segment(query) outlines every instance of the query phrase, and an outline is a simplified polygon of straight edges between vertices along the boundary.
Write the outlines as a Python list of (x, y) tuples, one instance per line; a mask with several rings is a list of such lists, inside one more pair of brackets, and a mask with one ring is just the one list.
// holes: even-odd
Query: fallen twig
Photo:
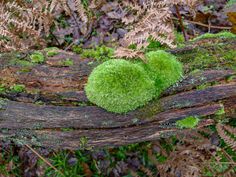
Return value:
[(34, 153), (42, 160), (49, 166), (57, 172), (59, 173), (63, 176), (65, 176), (63, 173), (54, 166), (47, 160), (43, 157), (36, 151), (30, 146), (27, 144), (24, 145)]

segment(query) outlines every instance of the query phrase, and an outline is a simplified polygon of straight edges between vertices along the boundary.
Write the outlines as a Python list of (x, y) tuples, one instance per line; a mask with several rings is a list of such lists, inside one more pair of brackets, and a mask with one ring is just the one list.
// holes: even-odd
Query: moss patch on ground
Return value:
[(220, 39), (229, 38), (236, 38), (236, 35), (230, 32), (224, 31), (223, 32), (217, 33), (216, 34), (210, 33), (206, 33), (193, 39), (192, 41), (195, 41), (203, 39), (216, 38), (222, 38)]
[(187, 73), (191, 72), (195, 70), (204, 70), (209, 68), (212, 69), (231, 69), (236, 70), (236, 49), (235, 51), (236, 39), (219, 40), (217, 44), (213, 39), (208, 39), (205, 44), (201, 44), (201, 46), (199, 47), (194, 47), (193, 49), (177, 54), (176, 55), (179, 61), (181, 61), (184, 65), (185, 73)]

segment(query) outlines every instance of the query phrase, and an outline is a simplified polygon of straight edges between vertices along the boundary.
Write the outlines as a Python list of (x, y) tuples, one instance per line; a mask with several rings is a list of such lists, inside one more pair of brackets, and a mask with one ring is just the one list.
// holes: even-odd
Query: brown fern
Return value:
[(235, 151), (236, 151), (236, 139), (231, 136), (234, 136), (235, 138), (236, 134), (236, 129), (231, 127), (227, 125), (224, 125), (220, 123), (219, 122), (216, 126), (217, 131), (219, 136), (223, 139), (225, 143)]
[(41, 33), (49, 34), (49, 30), (52, 19), (48, 10), (48, 3), (43, 1), (37, 2), (37, 7), (35, 3), (35, 5), (31, 7), (30, 4), (27, 4), (22, 1), (18, 1), (22, 3), (19, 3), (12, 1), (1, 1), (0, 14), (0, 51), (6, 51), (27, 49), (33, 46), (41, 45), (45, 45), (45, 41), (41, 37)]
[[(161, 164), (157, 161), (155, 155), (151, 152), (148, 153), (148, 156), (151, 162), (156, 165), (159, 172), (160, 176), (175, 176), (177, 172), (180, 173), (184, 176), (203, 176), (205, 175), (204, 171), (207, 169), (213, 176), (231, 176), (235, 173), (234, 169), (236, 165), (230, 154), (222, 148), (216, 146), (212, 144), (210, 139), (202, 135), (203, 132), (210, 135), (211, 131), (205, 128), (199, 128), (201, 129), (191, 131), (187, 130), (183, 130), (176, 135), (176, 136), (180, 143), (178, 143), (174, 150), (169, 154), (165, 153), (165, 156), (168, 157), (165, 163)], [(233, 149), (234, 149), (235, 140), (232, 140), (232, 138), (229, 138), (229, 134), (235, 135), (236, 129), (227, 125), (217, 124), (217, 130), (220, 137)], [(223, 170), (217, 170), (220, 168), (225, 168), (225, 164), (227, 164), (227, 168)], [(160, 147), (162, 154), (162, 148)], [(227, 160), (221, 160), (226, 158)]]
[[(130, 2), (125, 1), (121, 3), (121, 7), (122, 6), (126, 14), (122, 21), (126, 24), (132, 24), (132, 29), (128, 32), (124, 38), (124, 46), (126, 47), (132, 44), (137, 44), (137, 48), (140, 49), (148, 45), (148, 39), (151, 38), (158, 41), (162, 44), (164, 44), (172, 48), (177, 47), (174, 43), (175, 38), (174, 31), (174, 26), (172, 20), (172, 13), (170, 9), (173, 5), (185, 5), (191, 7), (193, 10), (198, 1), (196, 0), (145, 0), (140, 4), (138, 0), (134, 1)], [(128, 51), (127, 56), (131, 53)], [(123, 56), (127, 53), (122, 53)], [(119, 54), (118, 57), (122, 57)], [(120, 52), (117, 53), (120, 54)]]
[[(84, 24), (80, 30), (84, 35), (88, 31), (87, 27), (89, 22), (86, 10), (84, 6), (80, 0), (54, 0), (50, 1), (46, 0), (42, 0), (38, 1), (34, 0), (30, 3), (26, 3), (24, 0), (10, 1), (4, 0), (0, 0), (0, 51), (22, 50), (26, 50), (33, 47), (40, 46), (45, 46), (46, 43), (43, 39), (43, 37), (48, 36), (50, 32), (50, 28), (53, 23), (57, 26), (55, 19), (58, 11), (63, 12), (70, 16), (74, 16), (76, 14)], [(101, 4), (101, 0), (99, 1), (93, 1), (93, 3), (97, 5)]]
[(126, 48), (122, 47), (118, 47), (120, 48), (117, 48), (114, 54), (116, 57), (121, 58), (136, 59), (140, 58), (141, 59), (145, 62), (145, 60), (146, 62), (145, 57), (143, 53), (139, 51), (133, 50)]
[(140, 169), (141, 171), (147, 175), (147, 177), (154, 177), (154, 176), (153, 172), (149, 169), (142, 165), (141, 164)]

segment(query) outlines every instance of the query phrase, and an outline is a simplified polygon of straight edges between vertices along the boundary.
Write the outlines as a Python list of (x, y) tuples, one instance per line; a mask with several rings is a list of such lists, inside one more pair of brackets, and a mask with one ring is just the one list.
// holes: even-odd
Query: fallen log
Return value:
[[(223, 110), (224, 116), (236, 118), (236, 72), (234, 68), (236, 64), (229, 67), (228, 63), (224, 64), (220, 69), (214, 65), (196, 72), (190, 72), (189, 64), (186, 65), (186, 75), (183, 80), (168, 89), (158, 98), (152, 101), (147, 105), (136, 110), (125, 114), (118, 114), (110, 113), (90, 103), (87, 99), (83, 89), (89, 74), (99, 63), (89, 59), (82, 59), (77, 55), (62, 51), (56, 56), (48, 58), (46, 63), (32, 66), (22, 66), (16, 60), (14, 54), (7, 54), (0, 57), (0, 84), (4, 85), (7, 89), (4, 91), (0, 92), (0, 136), (2, 140), (12, 140), (19, 143), (55, 148), (63, 148), (74, 149), (88, 147), (114, 146), (153, 140), (170, 135), (179, 131), (175, 125), (176, 121), (192, 116), (201, 118), (201, 124), (209, 124)], [(55, 61), (60, 61), (63, 57), (70, 58), (74, 60), (74, 65), (69, 67), (59, 67), (54, 65)], [(17, 84), (24, 84), (25, 88), (24, 92), (13, 92), (10, 88)], [(229, 50), (229, 46), (234, 49), (234, 42), (225, 41), (227, 46), (225, 50)], [(195, 56), (197, 51), (187, 46), (188, 52), (192, 52), (191, 56)], [(184, 50), (180, 50), (181, 54), (177, 57), (181, 57)], [(200, 48), (206, 50), (202, 45)], [(174, 53), (178, 54), (177, 49)], [(19, 60), (26, 60), (21, 58)]]

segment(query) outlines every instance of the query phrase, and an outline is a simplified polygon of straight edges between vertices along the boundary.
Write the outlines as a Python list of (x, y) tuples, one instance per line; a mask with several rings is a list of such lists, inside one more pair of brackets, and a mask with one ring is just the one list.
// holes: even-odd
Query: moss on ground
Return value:
[(60, 64), (62, 66), (68, 67), (73, 65), (74, 63), (72, 59), (68, 58), (66, 58), (66, 59), (61, 61)]
[(25, 91), (25, 85), (21, 84), (16, 84), (10, 87), (10, 91), (16, 93), (20, 93)]
[(99, 46), (95, 47), (97, 48), (89, 49), (84, 49), (80, 46), (76, 46), (76, 45), (72, 47), (72, 51), (78, 54), (83, 58), (91, 58), (96, 60), (102, 62), (109, 60), (113, 57), (114, 51), (114, 49), (109, 47), (103, 46), (105, 45)]
[(44, 50), (46, 53), (47, 57), (52, 57), (59, 54), (59, 48), (55, 47), (47, 47), (49, 48), (45, 48)]
[(223, 32), (217, 33), (216, 34), (210, 33), (206, 33), (193, 39), (192, 41), (195, 41), (203, 39), (215, 38), (219, 38), (223, 39), (228, 38), (236, 38), (236, 35), (230, 32), (224, 31)]
[(185, 73), (193, 72), (195, 70), (204, 70), (209, 68), (212, 69), (231, 69), (236, 70), (236, 53), (235, 46), (236, 44), (235, 39), (229, 39), (225, 41), (223, 40), (219, 40), (218, 43), (214, 43), (214, 40), (208, 39), (205, 44), (201, 44), (201, 47), (195, 47), (191, 50), (187, 50), (184, 52), (177, 54), (176, 55), (178, 60), (182, 62), (184, 65)]
[(45, 61), (45, 57), (44, 57), (43, 53), (39, 52), (40, 51), (36, 51), (30, 55), (31, 62), (34, 63), (40, 64), (44, 62)]

